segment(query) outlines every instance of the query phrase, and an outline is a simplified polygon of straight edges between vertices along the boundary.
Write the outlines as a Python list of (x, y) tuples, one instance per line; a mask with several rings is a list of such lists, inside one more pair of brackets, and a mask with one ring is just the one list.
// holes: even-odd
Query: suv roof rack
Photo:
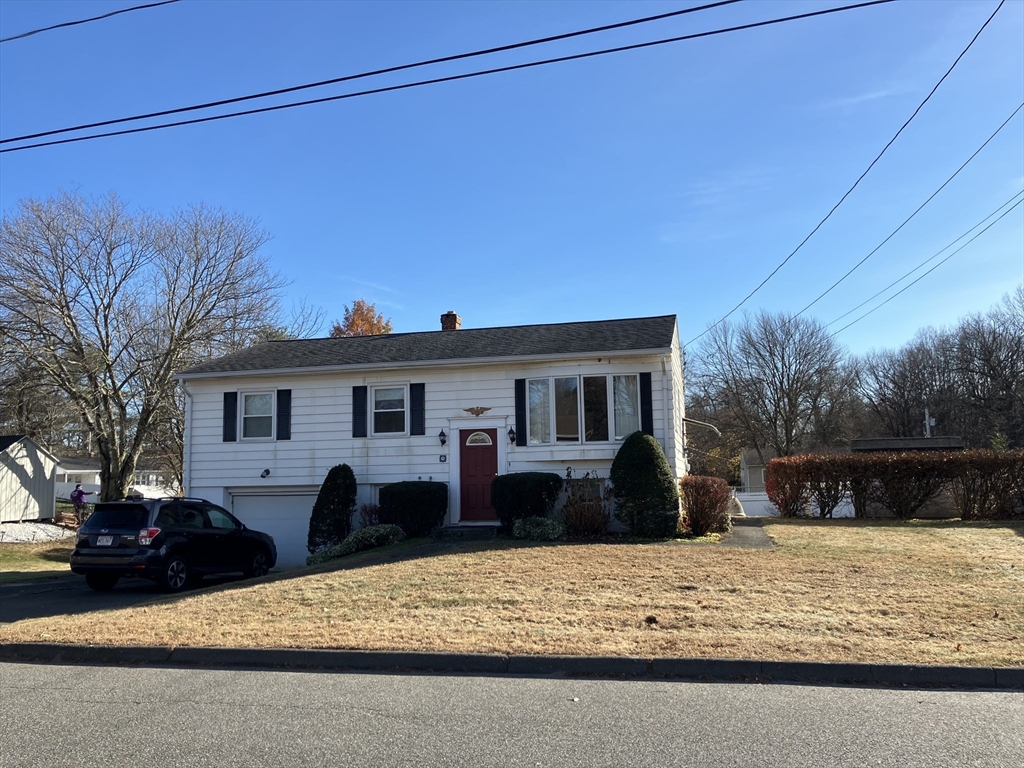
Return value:
[[(208, 500), (197, 497), (171, 496), (157, 497), (155, 498), (139, 496), (127, 496), (116, 499), (109, 500), (112, 502), (128, 502), (151, 501), (199, 501), (209, 503)], [(111, 503), (109, 502), (95, 502), (98, 503)]]

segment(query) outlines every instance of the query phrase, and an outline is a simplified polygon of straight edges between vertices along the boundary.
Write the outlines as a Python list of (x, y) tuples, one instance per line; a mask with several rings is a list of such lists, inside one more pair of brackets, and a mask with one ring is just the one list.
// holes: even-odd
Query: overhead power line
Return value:
[[(871, 314), (879, 309), (900, 295), (954, 256), (965, 248), (972, 242), (986, 232), (1000, 220), (1024, 202), (1024, 196), (1012, 206), (1005, 211), (997, 218), (976, 234), (969, 240), (903, 288), (870, 310), (831, 334), (833, 336), (837, 335)], [(871, 300), (895, 285), (904, 279), (929, 261), (930, 261), (968, 234), (966, 233), (929, 258), (897, 280), (892, 283), (867, 301)], [(1024, 192), (1019, 192), (1010, 201), (1024, 194)], [(831, 325), (838, 321), (839, 318), (828, 324)], [(990, 214), (986, 219), (990, 217), (995, 214)], [(972, 229), (976, 228), (979, 225), (975, 225)], [(851, 310), (848, 314), (855, 310)]]
[(955, 245), (961, 240), (971, 234), (974, 230), (983, 225), (990, 219), (995, 216), (1006, 206), (1013, 202), (1018, 196), (1023, 195), (1024, 191), (1020, 191), (998, 207), (993, 212), (971, 227), (961, 235), (931, 256), (914, 267), (899, 278), (846, 312), (827, 323), (826, 327), (832, 326), (870, 302), (930, 262)]
[(50, 141), (0, 149), (0, 154), (55, 145), (144, 132), (227, 119), (378, 94), (526, 69), (552, 64), (585, 59), (615, 53), (640, 49), (756, 28), (894, 2), (894, 0), (870, 0), (860, 3), (702, 32), (571, 55), (442, 77), (320, 98), (205, 117)]
[(858, 262), (828, 288), (798, 312), (795, 316), (800, 316), (827, 295), (845, 280), (888, 242), (944, 189), (995, 137), (1024, 107), (1022, 102), (1011, 114), (959, 168), (941, 185), (908, 217), (876, 247)]
[(193, 105), (34, 133), (0, 140), (0, 144), (21, 141), (135, 121), (163, 117), (274, 96), (418, 68), (534, 46), (667, 19), (737, 3), (744, 0), (722, 0), (712, 3), (646, 17), (510, 44), (399, 65), (293, 86)]
[(0, 39), (0, 43), (4, 43), (25, 38), (53, 30), (75, 26), (105, 19), (122, 14), (156, 7), (178, 2), (180, 0), (159, 0), (161, 1), (131, 7), (84, 19), (61, 23), (28, 31), (20, 34)]
[(684, 347), (699, 339), (723, 322), (751, 298), (784, 266), (794, 257), (810, 239), (831, 217), (872, 169), (907, 127), (912, 122), (964, 56), (1005, 3), (1005, 0), (1000, 0), (999, 4), (967, 45), (911, 115), (841, 198), (789, 255), (788, 255), (749, 293), (737, 304), (724, 315), (698, 335), (688, 341)]

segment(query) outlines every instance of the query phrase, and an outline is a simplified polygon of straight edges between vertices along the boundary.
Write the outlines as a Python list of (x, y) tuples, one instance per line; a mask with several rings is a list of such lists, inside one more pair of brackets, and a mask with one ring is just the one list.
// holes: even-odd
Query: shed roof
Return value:
[(348, 367), (356, 368), (392, 364), (499, 359), (509, 357), (569, 355), (658, 350), (668, 350), (672, 345), (676, 324), (676, 315), (597, 321), (422, 332), (355, 337), (270, 341), (187, 369), (177, 375), (182, 378), (214, 374), (230, 374), (285, 370)]
[(851, 439), (851, 451), (858, 452), (885, 451), (915, 451), (938, 450), (964, 450), (964, 442), (962, 438), (951, 436), (939, 436), (935, 437), (891, 438)]
[(27, 445), (31, 445), (40, 453), (44, 455), (57, 464), (58, 459), (45, 448), (27, 435), (23, 434), (17, 434), (15, 435), (8, 435), (0, 436), (0, 451), (7, 451), (13, 446), (24, 441)]
[(27, 435), (21, 434), (15, 435), (0, 435), (0, 451), (6, 451), (8, 448), (24, 439)]

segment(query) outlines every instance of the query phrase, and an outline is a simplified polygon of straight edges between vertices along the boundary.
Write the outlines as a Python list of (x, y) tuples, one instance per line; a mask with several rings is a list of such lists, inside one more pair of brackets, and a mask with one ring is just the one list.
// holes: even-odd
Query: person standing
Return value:
[(80, 526), (84, 522), (86, 515), (87, 507), (86, 496), (96, 493), (91, 491), (87, 492), (83, 490), (79, 482), (75, 487), (70, 496), (74, 509), (77, 522)]

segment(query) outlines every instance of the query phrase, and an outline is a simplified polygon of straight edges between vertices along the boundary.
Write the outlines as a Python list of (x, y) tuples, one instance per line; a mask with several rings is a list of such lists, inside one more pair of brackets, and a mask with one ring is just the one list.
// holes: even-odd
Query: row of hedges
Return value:
[[(490, 497), (504, 532), (529, 538), (552, 536), (553, 528), (540, 526), (535, 519), (515, 533), (516, 521), (548, 517), (564, 485), (567, 492), (563, 504), (563, 520), (557, 525), (572, 537), (593, 537), (605, 533), (609, 519), (604, 505), (603, 480), (588, 474), (575, 480), (568, 469), (565, 484), (558, 474), (541, 472), (512, 473), (493, 478)], [(679, 522), (679, 487), (659, 442), (653, 437), (638, 431), (627, 437), (613, 460), (610, 476), (617, 517), (636, 537), (667, 538), (675, 535)], [(363, 521), (399, 526), (410, 538), (425, 536), (442, 523), (448, 507), (448, 486), (440, 482), (408, 481), (381, 487), (379, 508), (371, 509), (364, 504)], [(308, 548), (312, 554), (340, 545), (349, 535), (356, 502), (356, 479), (350, 467), (344, 463), (331, 469), (320, 490), (310, 521)], [(703, 513), (692, 503), (691, 518), (701, 530), (707, 525), (714, 529), (721, 524), (721, 515), (716, 512)]]
[[(654, 437), (638, 431), (628, 436), (616, 454), (610, 470), (611, 496), (615, 503), (615, 516), (637, 536), (647, 538), (668, 538), (676, 534), (679, 518), (679, 493), (675, 477), (660, 445)], [(605, 509), (604, 480), (589, 473), (575, 480), (568, 469), (565, 481), (556, 473), (534, 472), (515, 473), (494, 477), (491, 488), (491, 501), (497, 513), (503, 533), (513, 533), (518, 520), (549, 517), (563, 487), (566, 491), (562, 505), (561, 522), (570, 538), (591, 538), (605, 533), (610, 519)]]
[(766, 491), (770, 500), (784, 517), (801, 516), (813, 500), (821, 517), (830, 517), (846, 493), (851, 495), (856, 517), (865, 517), (869, 503), (878, 503), (900, 520), (910, 519), (926, 504), (944, 491), (948, 491), (960, 517), (965, 520), (1010, 518), (1024, 513), (1024, 450), (997, 452), (989, 450), (964, 451), (838, 454), (792, 456), (770, 460), (766, 474)]
[[(363, 505), (362, 516), (365, 531), (370, 523), (398, 527), (409, 537), (421, 537), (427, 535), (442, 523), (448, 507), (448, 488), (446, 483), (422, 481), (407, 481), (384, 486), (380, 491), (380, 505)], [(351, 539), (351, 523), (356, 504), (357, 482), (352, 470), (346, 463), (331, 468), (320, 489), (312, 510), (307, 539), (307, 548), (311, 555), (332, 549), (336, 550)], [(353, 546), (369, 540), (366, 533), (354, 540)]]

